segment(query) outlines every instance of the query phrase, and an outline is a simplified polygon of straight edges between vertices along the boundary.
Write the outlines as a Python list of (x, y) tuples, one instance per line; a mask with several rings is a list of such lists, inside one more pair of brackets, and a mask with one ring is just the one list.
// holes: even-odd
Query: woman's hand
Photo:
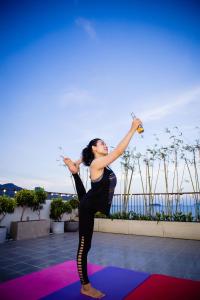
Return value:
[(132, 122), (131, 129), (137, 130), (138, 126), (141, 125), (142, 125), (142, 121), (138, 118), (134, 118)]
[(71, 173), (74, 174), (78, 173), (80, 168), (79, 167), (79, 166), (82, 161), (80, 158), (78, 161), (74, 162), (69, 158), (67, 157), (63, 157), (62, 155), (63, 161), (68, 168)]
[(78, 159), (76, 162), (75, 160), (75, 164), (79, 166), (83, 161), (82, 162), (82, 158)]

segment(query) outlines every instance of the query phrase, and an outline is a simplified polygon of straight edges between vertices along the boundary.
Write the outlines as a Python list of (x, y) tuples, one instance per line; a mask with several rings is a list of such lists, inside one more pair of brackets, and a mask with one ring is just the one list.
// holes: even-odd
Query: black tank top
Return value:
[(117, 179), (116, 176), (112, 170), (108, 167), (109, 166), (105, 167), (102, 175), (96, 180), (91, 181), (91, 188), (87, 193), (88, 198), (92, 198), (90, 203), (93, 203), (95, 210), (103, 213), (108, 216), (109, 216), (115, 187), (117, 183)]

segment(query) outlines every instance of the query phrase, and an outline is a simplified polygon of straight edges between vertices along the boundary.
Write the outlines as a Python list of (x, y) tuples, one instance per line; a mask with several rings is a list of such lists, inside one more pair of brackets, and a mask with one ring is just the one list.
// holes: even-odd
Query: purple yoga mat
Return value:
[[(77, 270), (76, 261), (68, 261), (66, 262), (49, 267), (36, 272), (31, 273), (2, 283), (0, 285), (0, 299), (3, 300), (35, 300), (50, 294), (62, 288), (79, 280), (79, 278)], [(100, 266), (88, 263), (88, 274), (90, 275), (104, 268)]]
[[(107, 267), (97, 272), (91, 276), (90, 275), (90, 280), (92, 285), (106, 294), (107, 295), (101, 299), (110, 300), (121, 300), (142, 283), (150, 276), (148, 273), (134, 271), (121, 268), (113, 267)], [(46, 300), (71, 299), (76, 300), (82, 300), (91, 299), (91, 297), (85, 296), (80, 294), (80, 289), (81, 287), (80, 282), (76, 282), (63, 288), (47, 296), (39, 299)]]

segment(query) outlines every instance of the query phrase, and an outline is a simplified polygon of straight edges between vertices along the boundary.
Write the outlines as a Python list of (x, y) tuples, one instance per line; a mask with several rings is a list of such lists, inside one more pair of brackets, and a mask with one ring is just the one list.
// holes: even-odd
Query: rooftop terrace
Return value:
[[(104, 266), (114, 266), (151, 273), (163, 274), (196, 280), (200, 280), (200, 241), (154, 237), (94, 232), (92, 243), (92, 247), (89, 253), (88, 262)], [(0, 245), (0, 281), (3, 282), (44, 268), (53, 265), (70, 260), (76, 259), (76, 254), (78, 243), (78, 232), (65, 232), (67, 233), (57, 235), (51, 234), (49, 236), (35, 239), (16, 241), (10, 240)]]

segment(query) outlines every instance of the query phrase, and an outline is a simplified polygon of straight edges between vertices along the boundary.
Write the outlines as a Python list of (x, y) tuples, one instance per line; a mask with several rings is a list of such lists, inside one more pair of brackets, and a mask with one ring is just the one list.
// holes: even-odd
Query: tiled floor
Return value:
[[(94, 232), (91, 251), (89, 252), (88, 261), (92, 263), (104, 266), (115, 266), (152, 273), (157, 273), (196, 280), (200, 280), (200, 241), (152, 237)], [(50, 234), (48, 237), (39, 238), (30, 240), (16, 241), (8, 241), (0, 245), (0, 280), (1, 282), (36, 271), (45, 267), (63, 262), (67, 260), (75, 260), (78, 243), (78, 232), (72, 233), (67, 231), (66, 233), (57, 235)]]

